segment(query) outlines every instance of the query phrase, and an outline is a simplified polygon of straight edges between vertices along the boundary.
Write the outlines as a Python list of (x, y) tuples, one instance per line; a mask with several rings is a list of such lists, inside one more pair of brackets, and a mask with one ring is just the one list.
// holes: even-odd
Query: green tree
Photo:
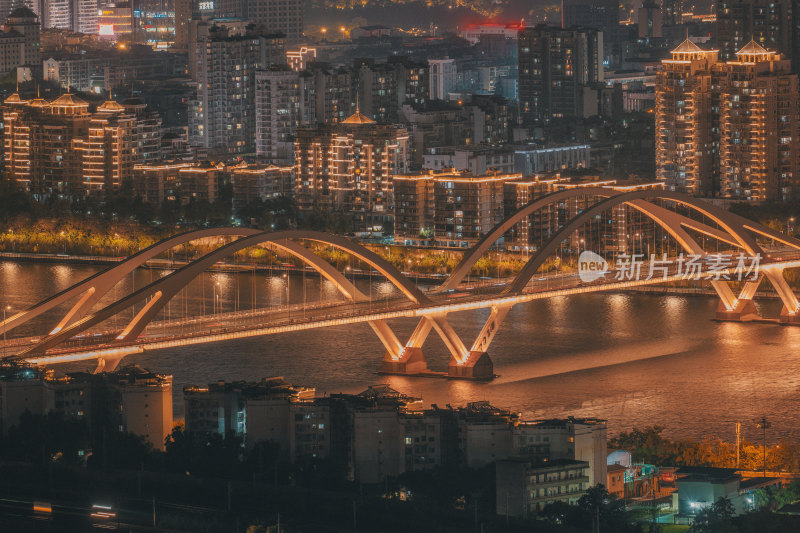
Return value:
[(705, 508), (697, 514), (690, 530), (693, 533), (736, 533), (737, 529), (733, 524), (732, 520), (735, 514), (735, 508), (729, 499), (720, 496), (712, 505)]

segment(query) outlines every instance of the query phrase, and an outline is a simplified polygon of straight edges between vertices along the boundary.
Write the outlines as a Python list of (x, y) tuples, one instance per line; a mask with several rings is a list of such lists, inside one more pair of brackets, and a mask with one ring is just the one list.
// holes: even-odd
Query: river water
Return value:
[[(383, 349), (366, 323), (140, 354), (125, 360), (174, 377), (176, 418), (183, 415), (182, 386), (220, 380), (257, 380), (266, 376), (283, 376), (294, 384), (316, 387), (319, 393), (358, 392), (370, 384), (385, 383), (404, 393), (424, 398), (425, 403), (460, 405), (481, 399), (519, 412), (526, 418), (578, 416), (606, 418), (611, 434), (638, 426), (662, 425), (671, 437), (718, 437), (733, 441), (735, 422), (741, 422), (744, 437), (755, 440), (761, 437), (754, 420), (766, 415), (773, 423), (768, 436), (773, 441), (784, 438), (800, 443), (800, 328), (769, 324), (718, 323), (712, 320), (718, 302), (712, 297), (628, 294), (594, 294), (550, 299), (518, 305), (509, 314), (489, 350), (499, 378), (489, 383), (376, 375)], [(333, 295), (333, 288), (315, 278), (293, 274), (290, 288), (278, 272), (237, 274), (209, 273), (172, 304), (170, 311), (172, 318), (183, 310), (212, 312), (217, 303), (223, 311), (275, 304)], [(0, 262), (0, 303), (20, 310), (99, 270), (96, 266)], [(449, 321), (470, 345), (488, 313), (482, 310), (452, 314)], [(433, 332), (424, 348), (433, 370), (446, 370), (446, 350)], [(140, 270), (116, 289), (110, 298), (164, 274), (160, 271)], [(409, 336), (416, 322), (404, 319), (390, 322), (401, 340)], [(361, 290), (372, 290), (375, 298), (392, 291), (383, 284), (360, 279)], [(767, 300), (761, 305), (765, 316), (778, 316), (780, 302)], [(44, 322), (21, 328), (19, 334), (36, 334), (46, 327)], [(91, 368), (87, 365), (58, 367), (62, 369)], [(52, 327), (53, 314), (44, 320)]]

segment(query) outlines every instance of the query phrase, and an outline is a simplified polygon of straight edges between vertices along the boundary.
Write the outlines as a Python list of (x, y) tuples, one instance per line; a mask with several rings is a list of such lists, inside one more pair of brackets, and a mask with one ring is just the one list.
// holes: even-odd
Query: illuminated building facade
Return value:
[(98, 10), (99, 4), (98, 0), (70, 0), (71, 29), (76, 32), (95, 36), (98, 32)]
[(298, 128), (295, 143), (295, 198), (300, 209), (307, 210), (319, 207), (368, 216), (373, 213), (378, 217), (391, 216), (391, 184), (393, 175), (407, 172), (409, 152), (408, 145), (409, 139), (405, 128), (391, 125), (378, 125), (359, 111), (337, 125), (306, 126)]
[(485, 36), (499, 36), (509, 40), (517, 40), (518, 31), (524, 26), (513, 24), (506, 25), (498, 24), (470, 24), (460, 30), (460, 37), (468, 41), (472, 44), (478, 44)]
[(167, 49), (175, 42), (175, 8), (173, 0), (132, 0), (132, 33), (134, 42), (145, 44), (157, 49)]
[(737, 51), (735, 61), (719, 62), (717, 50), (703, 50), (687, 39), (672, 52), (672, 58), (662, 61), (663, 67), (658, 74), (656, 88), (656, 177), (669, 189), (704, 196), (718, 195), (727, 198), (756, 201), (792, 199), (797, 195), (798, 149), (798, 78), (791, 71), (790, 61), (752, 41)]
[(287, 50), (286, 55), (286, 61), (292, 70), (297, 71), (301, 71), (306, 69), (308, 63), (316, 60), (317, 54), (316, 48), (301, 47), (299, 50)]
[[(402, 105), (407, 104), (418, 106), (423, 105), (429, 100), (429, 65), (422, 63), (418, 63), (404, 57), (390, 57), (386, 62), (378, 63), (370, 59), (356, 60), (354, 73), (360, 107), (363, 113), (379, 123), (391, 123), (400, 121), (399, 113)], [(452, 63), (452, 73), (455, 77), (455, 65), (452, 60), (440, 60)], [(453, 77), (452, 91), (455, 82)]]
[(476, 243), (481, 237), (504, 218), (504, 184), (521, 179), (520, 174), (491, 174), (474, 177), (468, 172), (450, 172), (395, 176), (394, 185), (395, 242), (411, 245), (426, 245), (434, 241), (440, 247), (466, 248)]
[[(156, 158), (159, 153), (149, 151), (153, 144), (160, 146), (160, 121), (136, 110), (134, 106), (121, 105), (113, 101), (105, 102), (92, 113), (88, 103), (71, 94), (65, 94), (50, 102), (39, 98), (29, 101), (22, 100), (15, 92), (3, 104), (5, 162), (9, 178), (39, 199), (55, 196), (76, 197), (101, 194), (117, 188), (125, 181), (131, 178), (134, 164), (143, 161), (144, 156)], [(139, 124), (139, 117), (143, 118), (143, 124)], [(150, 118), (150, 125), (144, 118)]]
[(716, 150), (714, 135), (713, 84), (718, 54), (717, 50), (704, 50), (687, 39), (671, 52), (671, 59), (662, 60), (662, 69), (658, 72), (655, 101), (655, 128), (656, 178), (664, 183), (668, 189), (699, 195), (710, 195), (715, 188), (715, 177), (718, 171), (715, 154)]
[(98, 11), (98, 36), (103, 39), (124, 40), (122, 41), (130, 40), (133, 31), (132, 26), (133, 21), (132, 10), (129, 4), (107, 4)]
[(258, 199), (264, 200), (281, 196), (290, 196), (292, 192), (292, 181), (294, 168), (290, 166), (259, 165), (242, 162), (232, 165), (221, 163), (163, 163), (158, 162), (146, 164), (138, 164), (134, 166), (132, 184), (133, 194), (145, 203), (158, 206), (167, 201), (175, 202), (185, 205), (198, 200), (213, 202), (218, 196), (219, 184), (229, 181), (233, 190), (233, 210), (240, 210), (253, 200)]
[(769, 52), (752, 40), (736, 53), (736, 60), (727, 62), (721, 76), (719, 129), (720, 139), (720, 193), (723, 197), (757, 201), (774, 200), (786, 201), (796, 197), (797, 191), (799, 141), (798, 136), (798, 76), (791, 73), (791, 64), (778, 53)]
[(436, 176), (433, 187), (434, 201), (434, 237), (438, 245), (449, 247), (467, 248), (473, 245), (487, 232), (504, 219), (504, 185), (508, 182), (521, 178), (520, 174), (492, 175), (473, 177), (468, 174), (453, 173)]
[(244, 162), (228, 169), (233, 192), (233, 207), (235, 212), (239, 212), (249, 203), (257, 199), (264, 200), (281, 197), (290, 197), (292, 193), (294, 166), (256, 165), (249, 165)]

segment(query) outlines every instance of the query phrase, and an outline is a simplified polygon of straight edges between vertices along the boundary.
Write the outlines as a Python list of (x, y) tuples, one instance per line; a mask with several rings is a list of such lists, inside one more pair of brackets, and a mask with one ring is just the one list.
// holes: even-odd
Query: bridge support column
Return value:
[(459, 362), (451, 358), (448, 368), (448, 377), (453, 378), (484, 380), (489, 380), (494, 377), (493, 364), (487, 352), (478, 351), (471, 351), (467, 357), (463, 362)]
[(101, 357), (97, 359), (97, 366), (93, 372), (94, 374), (98, 374), (104, 372), (111, 372), (115, 371), (124, 356), (120, 357)]
[(800, 303), (785, 279), (783, 275), (783, 268), (779, 269), (769, 268), (767, 267), (762, 269), (780, 297), (784, 305), (780, 314), (780, 322), (786, 324), (800, 324)]
[[(384, 343), (387, 348), (382, 361), (380, 372), (388, 374), (420, 374), (428, 372), (427, 361), (422, 350), (422, 345), (426, 339), (432, 327), (429, 320), (422, 318), (416, 327), (408, 343), (403, 347), (397, 339), (396, 351), (391, 350), (388, 345)], [(383, 338), (371, 321), (370, 324), (383, 341)], [(374, 321), (379, 323), (388, 328), (384, 321)], [(396, 340), (394, 333), (389, 330), (392, 337)]]
[(729, 321), (748, 321), (759, 318), (758, 312), (752, 300), (752, 298), (761, 280), (747, 282), (741, 292), (739, 298), (735, 297), (732, 290), (727, 282), (719, 280), (710, 282), (720, 297), (720, 301), (717, 308), (716, 315), (716, 320)]

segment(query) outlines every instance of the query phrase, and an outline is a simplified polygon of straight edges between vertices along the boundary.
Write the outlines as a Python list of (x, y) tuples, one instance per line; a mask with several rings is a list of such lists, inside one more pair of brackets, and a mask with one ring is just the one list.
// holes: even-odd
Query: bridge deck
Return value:
[[(326, 327), (381, 320), (443, 315), (448, 313), (500, 306), (510, 306), (540, 299), (598, 292), (621, 291), (639, 286), (654, 285), (685, 280), (684, 275), (677, 273), (677, 266), (672, 266), (666, 277), (661, 275), (649, 279), (617, 280), (620, 271), (612, 271), (599, 280), (589, 283), (582, 282), (577, 273), (549, 275), (534, 279), (522, 294), (516, 295), (503, 294), (505, 284), (500, 283), (477, 287), (462, 286), (458, 290), (442, 294), (429, 294), (432, 303), (420, 306), (401, 299), (378, 302), (319, 304), (303, 306), (299, 304), (277, 309), (246, 311), (170, 321), (153, 322), (135, 341), (117, 345), (113, 341), (115, 332), (70, 340), (68, 344), (26, 360), (39, 364), (63, 363), (88, 360), (100, 357), (117, 357), (154, 350)], [(762, 262), (760, 269), (800, 267), (800, 253), (787, 253)], [(12, 352), (35, 343), (37, 337), (8, 342)], [(736, 276), (736, 268), (714, 270), (714, 275)], [(703, 276), (710, 276), (709, 270), (704, 270)]]

